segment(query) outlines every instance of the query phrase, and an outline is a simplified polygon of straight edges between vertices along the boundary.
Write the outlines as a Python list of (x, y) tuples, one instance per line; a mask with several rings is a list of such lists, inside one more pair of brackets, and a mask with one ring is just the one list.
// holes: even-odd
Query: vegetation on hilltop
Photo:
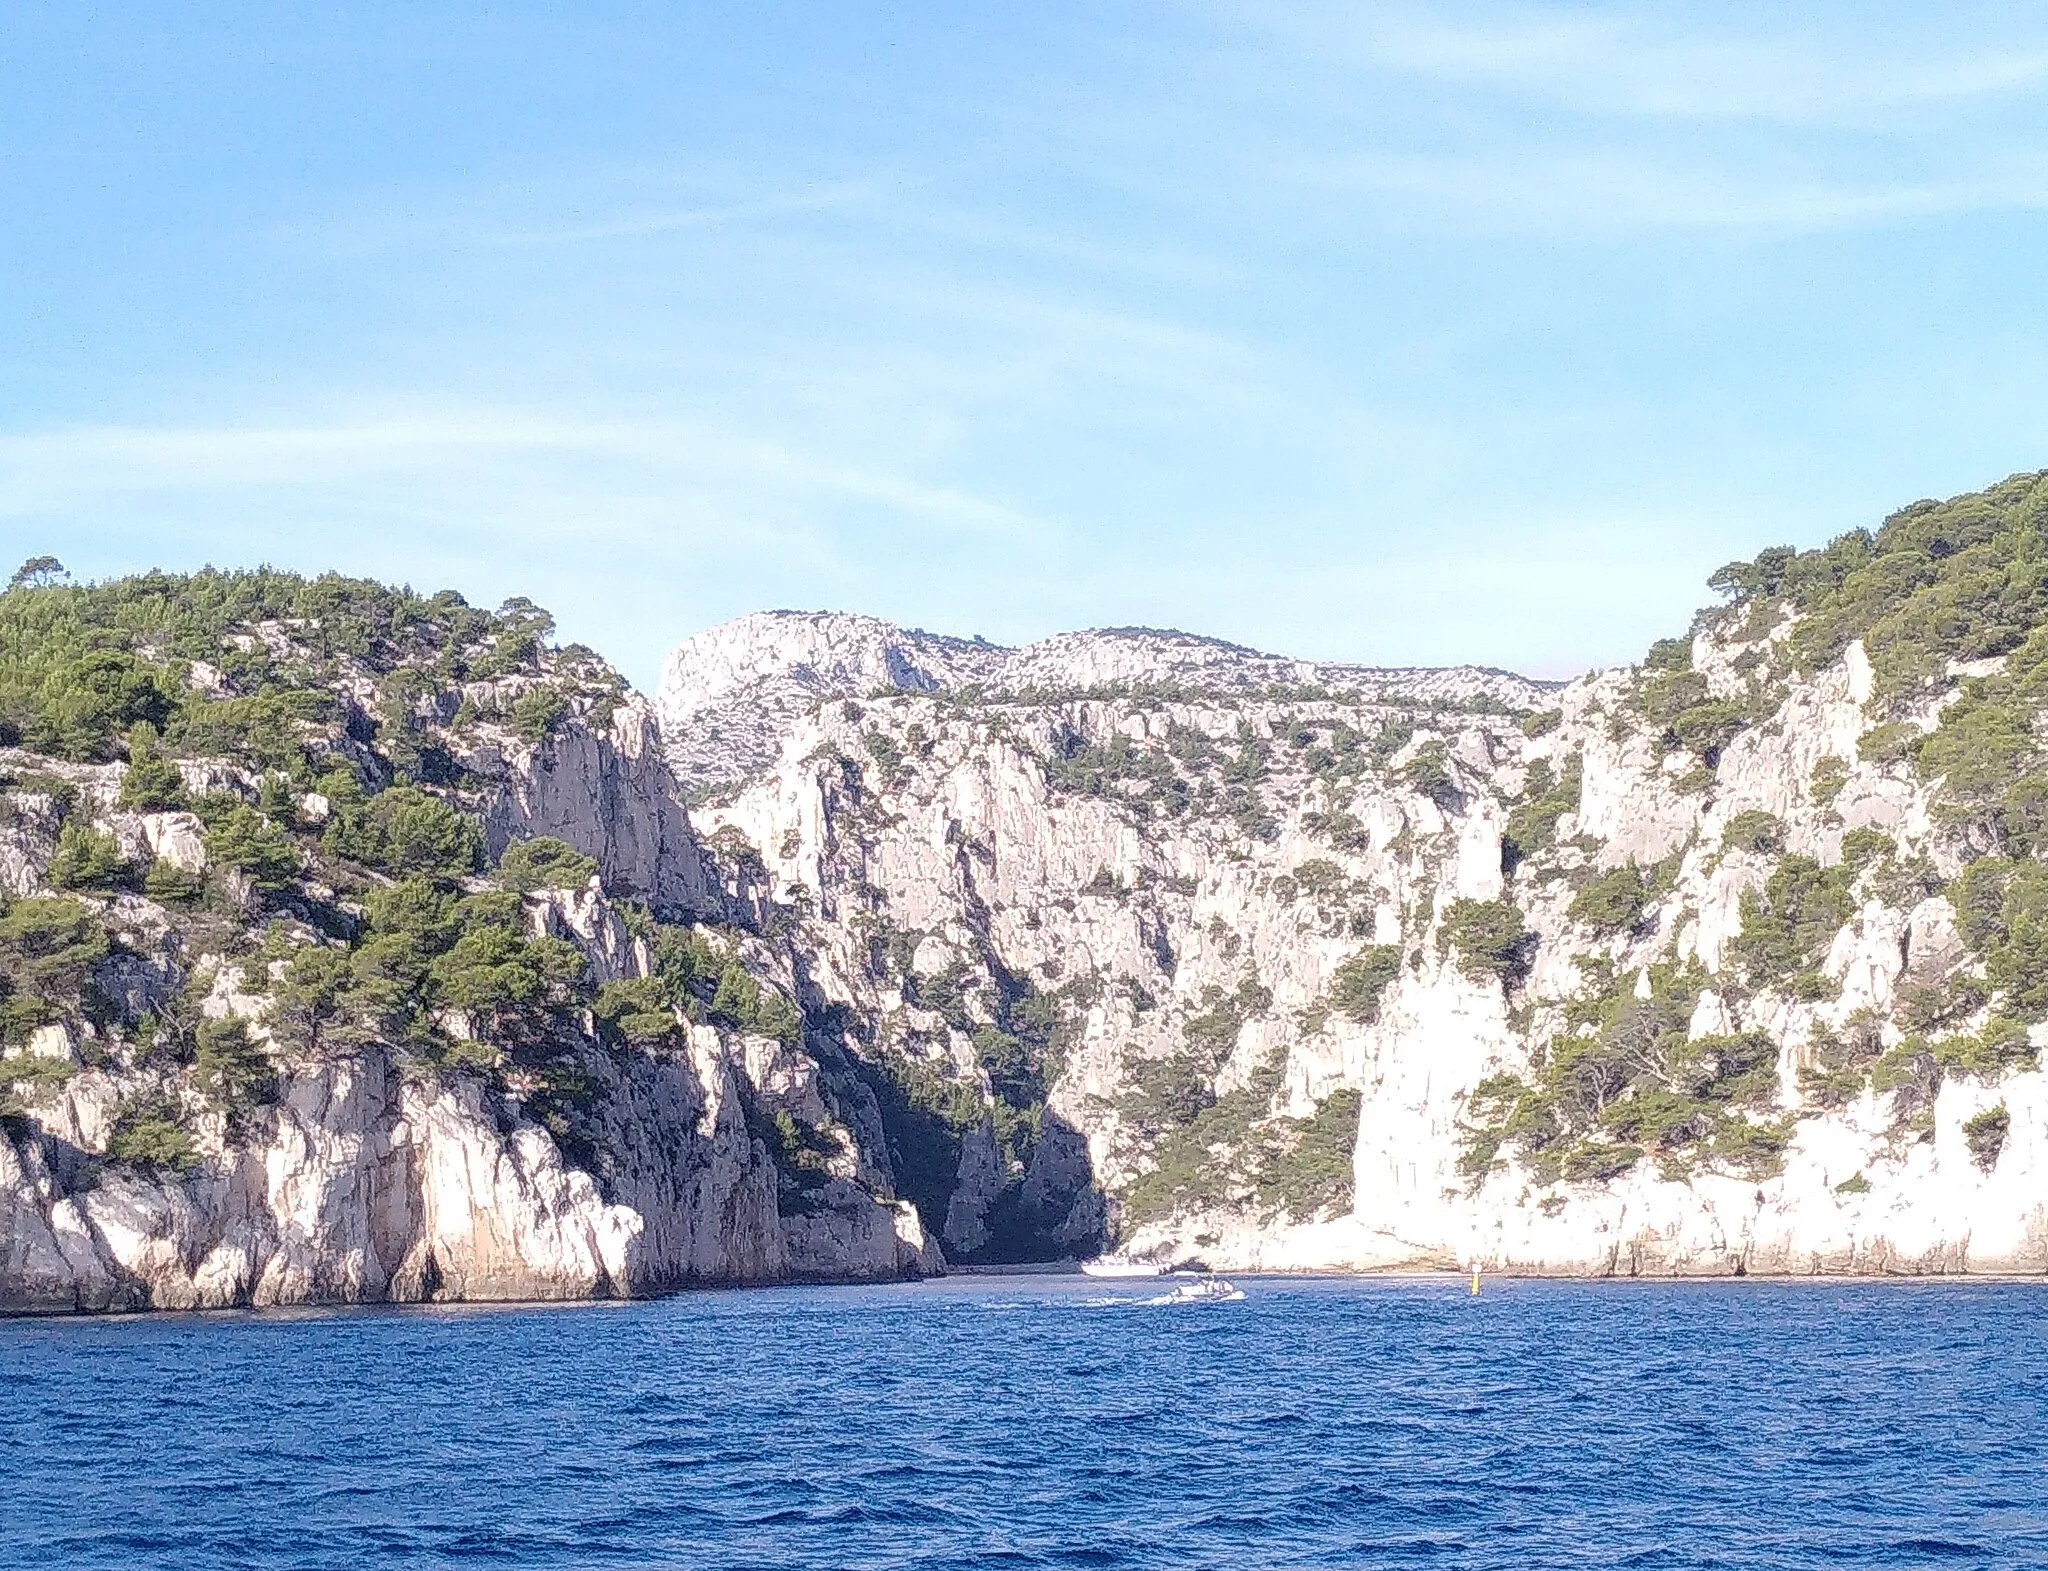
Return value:
[[(429, 596), (331, 573), (312, 578), (261, 567), (250, 571), (153, 572), (96, 584), (67, 584), (24, 572), (0, 598), (0, 742), (66, 760), (97, 761), (152, 755), (227, 757), (302, 778), (320, 756), (374, 740), (397, 772), (430, 777), (438, 760), (420, 757), (416, 739), (437, 691), (524, 677), (509, 717), (525, 733), (540, 735), (566, 713), (567, 688), (600, 707), (624, 692), (617, 676), (586, 649), (550, 650), (553, 618), (526, 599), (509, 600), (494, 613), (470, 606), (452, 590)], [(460, 692), (478, 719), (477, 693)]]
[[(481, 1073), (553, 1132), (573, 1161), (600, 1163), (586, 1123), (597, 1092), (590, 1054), (680, 1046), (679, 1021), (703, 1020), (800, 1044), (804, 1025), (792, 999), (751, 972), (736, 938), (626, 908), (652, 958), (652, 975), (597, 985), (578, 947), (533, 928), (526, 898), (545, 889), (583, 889), (598, 863), (553, 837), (515, 838), (493, 862), (478, 812), (490, 787), (454, 762), (469, 728), (491, 723), (535, 738), (575, 713), (599, 722), (624, 685), (588, 651), (551, 648), (552, 619), (525, 599), (478, 611), (451, 592), (428, 597), (334, 574), (311, 579), (272, 570), (143, 575), (102, 584), (66, 585), (54, 560), (34, 559), (0, 597), (0, 740), (47, 761), (0, 777), (0, 815), (21, 834), (50, 836), (46, 894), (0, 900), (0, 1046), (19, 1049), (39, 1027), (73, 1022), (87, 1060), (169, 1078), (117, 1117), (109, 1158), (175, 1173), (197, 1160), (178, 1087), (229, 1115), (231, 1138), (276, 1090), (278, 1069), (376, 1043), (415, 1071)], [(129, 813), (187, 809), (197, 817), (207, 865), (198, 876), (165, 859), (124, 855), (84, 766), (124, 759), (112, 805)], [(67, 1059), (15, 1053), (0, 1061), (0, 1109), (70, 1068)], [(253, 1021), (205, 1019), (198, 1005), (224, 972), (233, 989), (262, 1001)]]
[(1729, 600), (1730, 611), (1706, 614), (1708, 623), (1724, 634), (1761, 637), (1789, 610), (1799, 618), (1786, 641), (1798, 669), (1816, 672), (1860, 639), (1872, 664), (1878, 694), (1897, 703), (1929, 696), (1947, 683), (1949, 661), (1967, 662), (2013, 653), (2048, 620), (2048, 472), (2016, 475), (1992, 488), (1942, 501), (1919, 501), (1890, 515), (1877, 530), (1852, 529), (1815, 551), (1777, 547), (1719, 569), (1708, 582)]

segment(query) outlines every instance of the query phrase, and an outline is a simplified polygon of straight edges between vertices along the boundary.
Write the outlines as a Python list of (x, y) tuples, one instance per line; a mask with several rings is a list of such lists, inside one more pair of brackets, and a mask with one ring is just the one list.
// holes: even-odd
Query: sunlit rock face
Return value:
[(190, 1176), (113, 1169), (81, 1182), (132, 1085), (121, 1077), (87, 1072), (37, 1110), (38, 1135), (0, 1146), (0, 1311), (189, 1308), (329, 1302), (550, 1300), (639, 1295), (683, 1286), (805, 1279), (889, 1279), (943, 1269), (914, 1212), (840, 1179), (803, 1216), (779, 1216), (777, 1171), (748, 1126), (742, 1106), (801, 1102), (808, 1087), (747, 1078), (763, 1047), (701, 1028), (687, 1057), (627, 1063), (605, 1090), (603, 1178), (568, 1160), (547, 1130), (470, 1082), (430, 1088), (375, 1052), (291, 1075), (256, 1127)]
[[(671, 657), (659, 704), (677, 771), (721, 784), (694, 813), (701, 838), (746, 861), (822, 1002), (856, 1025), (858, 1051), (918, 1083), (970, 1086), (987, 1117), (961, 1120), (925, 1220), (957, 1258), (1120, 1247), (1244, 1268), (1377, 1267), (1481, 1261), (1520, 1271), (1667, 1273), (2024, 1270), (2048, 1268), (2048, 1088), (2024, 1058), (1902, 1090), (1868, 1071), (1915, 1033), (1913, 1008), (1944, 988), (1966, 1003), (1982, 964), (1958, 938), (1950, 890), (1971, 849), (1943, 827), (1932, 781), (1860, 744), (1887, 719), (1860, 642), (1812, 673), (1772, 669), (1792, 625), (1713, 624), (1663, 661), (1691, 672), (1707, 700), (1741, 697), (1746, 721), (1705, 749), (1677, 744), (1646, 708), (1655, 670), (1599, 672), (1560, 688), (1484, 671), (1380, 672), (1286, 661), (1183, 635), (1120, 631), (1073, 634), (1014, 651), (907, 632), (867, 619), (770, 613), (699, 634)], [(1826, 925), (1773, 956), (1758, 934), (1802, 867), (1825, 887)], [(1502, 1095), (1534, 1104), (1588, 1097), (1556, 1140), (1522, 1139)], [(1633, 1030), (1641, 1059), (1576, 1085), (1559, 1061), (1624, 1057)], [(1512, 953), (1483, 954), (1486, 918), (1511, 922)], [(1934, 726), (1954, 685), (1909, 719)]]

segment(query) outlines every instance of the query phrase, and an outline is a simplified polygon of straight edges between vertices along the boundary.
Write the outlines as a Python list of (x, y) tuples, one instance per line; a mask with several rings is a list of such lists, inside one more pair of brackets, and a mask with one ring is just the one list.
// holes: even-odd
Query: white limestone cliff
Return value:
[[(1970, 854), (1908, 762), (1865, 744), (1881, 717), (1871, 662), (1857, 643), (1810, 676), (1787, 676), (1707, 764), (1643, 717), (1639, 671), (1596, 673), (1562, 688), (1485, 670), (1393, 671), (1288, 660), (1174, 632), (1096, 630), (1012, 650), (848, 617), (771, 612), (696, 636), (669, 661), (659, 703), (579, 689), (546, 727), (510, 722), (551, 672), (477, 680), (417, 702), (494, 856), (519, 837), (555, 835), (599, 866), (588, 885), (528, 895), (527, 930), (575, 945), (594, 985), (648, 976), (652, 920), (694, 925), (804, 1016), (779, 1037), (679, 1014), (668, 1046), (623, 1048), (586, 1017), (570, 1031), (597, 1093), (574, 1129), (548, 1116), (521, 1074), (423, 1063), (392, 1041), (278, 1059), (277, 1095), (230, 1126), (182, 1069), (154, 1062), (87, 1012), (17, 1031), (0, 1071), (0, 1312), (348, 1301), (617, 1297), (703, 1283), (892, 1278), (967, 1263), (1127, 1250), (1231, 1268), (1356, 1269), (1461, 1265), (1576, 1274), (2048, 1271), (2048, 1074), (2030, 1067), (1939, 1072), (1915, 1086), (1815, 1091), (1841, 1042), (1862, 1042), (1860, 1065), (1908, 1037), (1913, 1000), (1982, 975), (1946, 889)], [(1593, 1000), (1655, 1002), (1680, 970), (1689, 1037), (1767, 1040), (1767, 1095), (1743, 1116), (1785, 1127), (1769, 1162), (1712, 1147), (1566, 1171), (1507, 1140), (1489, 1148), (1475, 1094), (1569, 1050)], [(122, 807), (123, 768), (1, 750), (0, 895), (47, 893), (65, 822), (97, 825), (135, 865), (217, 877), (197, 815)], [(102, 1004), (132, 1024), (190, 993), (269, 1040), (255, 936), (195, 949), (206, 928), (131, 886), (80, 897), (120, 940), (93, 975)], [(1744, 926), (1789, 855), (1835, 869), (1855, 850), (1841, 913), (1797, 977), (1746, 973)], [(182, 1174), (106, 1158), (121, 1108), (167, 1098), (196, 1133), (198, 1163)], [(1784, 624), (1695, 637), (1690, 668), (1716, 696), (1742, 694), (1788, 633)], [(1631, 862), (1644, 871), (1642, 909), (1620, 924), (1572, 914), (1580, 890)], [(1509, 910), (1527, 937), (1496, 967), (1474, 966), (1455, 935), (1474, 908)], [(266, 785), (245, 763), (180, 759), (189, 788), (255, 801)], [(387, 767), (343, 723), (321, 744), (369, 769)], [(303, 825), (323, 824), (335, 804), (295, 786)], [(344, 709), (378, 702), (373, 682), (339, 682)], [(1908, 722), (1931, 729), (1965, 670)], [(787, 1167), (789, 1137), (805, 1142), (801, 1185)]]
[(216, 1126), (205, 1143), (216, 1158), (188, 1177), (110, 1169), (88, 1174), (129, 1079), (87, 1071), (37, 1106), (38, 1136), (0, 1142), (0, 1312), (440, 1300), (466, 1302), (632, 1296), (694, 1284), (898, 1277), (942, 1268), (908, 1204), (887, 1204), (847, 1182), (803, 1216), (779, 1216), (775, 1167), (741, 1112), (743, 1095), (772, 1106), (789, 1093), (748, 1079), (749, 1045), (699, 1027), (687, 1059), (649, 1059), (623, 1069), (608, 1088), (605, 1140), (617, 1163), (604, 1182), (568, 1162), (548, 1132), (513, 1106), (488, 1100), (475, 1080), (442, 1082), (407, 1074), (378, 1052), (293, 1071), (252, 1132), (230, 1145)]
[[(1261, 991), (1207, 1082), (1216, 1097), (1273, 1073), (1276, 1112), (1305, 1121), (1338, 1090), (1358, 1097), (1349, 1196), (1334, 1212), (1211, 1197), (1124, 1222), (1123, 1247), (1234, 1268), (1374, 1268), (1480, 1262), (1515, 1271), (1674, 1273), (2044, 1271), (2048, 1261), (2048, 1074), (1950, 1075), (1910, 1131), (1887, 1096), (1866, 1088), (1838, 1109), (1816, 1105), (1800, 1089), (1813, 1040), (1872, 1017), (1895, 1045), (1903, 987), (1969, 972), (1946, 899), (1877, 894), (1867, 882), (1820, 966), (1833, 996), (1813, 1001), (1726, 981), (1747, 891), (1762, 889), (1778, 859), (1721, 843), (1740, 814), (1770, 814), (1788, 850), (1836, 864), (1849, 830), (1881, 830), (1901, 867), (1924, 856), (1950, 877), (1960, 866), (1908, 764), (1862, 759), (1872, 681), (1860, 644), (1811, 679), (1791, 679), (1773, 713), (1734, 736), (1704, 787), (1630, 709), (1631, 673), (1597, 673), (1554, 693), (1527, 684), (1510, 696), (1558, 715), (1539, 735), (1483, 705), (1431, 706), (1363, 679), (1280, 693), (1240, 678), (1244, 652), (1212, 656), (1224, 675), (1204, 688), (1168, 638), (1074, 635), (1101, 663), (1057, 639), (1011, 656), (950, 644), (912, 674), (919, 638), (862, 621), (858, 636), (888, 659), (838, 660), (840, 620), (775, 615), (699, 636), (676, 653), (662, 700), (673, 747), (733, 695), (804, 689), (772, 765), (697, 815), (701, 831), (758, 851), (773, 900), (793, 912), (818, 994), (872, 1023), (871, 1050), (987, 1086), (977, 1034), (1001, 1025), (1005, 992), (1060, 1000), (1062, 1031), (1045, 1117), (1065, 1149), (1086, 1148), (1085, 1180), (1034, 1186), (1041, 1235), (1079, 1240), (1117, 1214), (1157, 1161), (1157, 1141), (1134, 1137), (1127, 1111), (1144, 1065), (1182, 1054), (1188, 1023), (1251, 982)], [(1693, 1034), (1763, 1031), (1778, 1047), (1778, 1108), (1791, 1126), (1780, 1169), (1753, 1177), (1712, 1159), (1666, 1176), (1648, 1159), (1609, 1179), (1540, 1177), (1506, 1152), (1486, 1173), (1470, 1172), (1470, 1096), (1488, 1076), (1522, 1074), (1553, 1045), (1595, 959), (1646, 991), (1648, 966), (1695, 962), (1706, 972)], [(1466, 972), (1441, 942), (1449, 903), (1508, 895), (1534, 935), (1531, 973), (1514, 991)], [(1539, 765), (1560, 772), (1575, 759), (1583, 782), (1545, 870), (1503, 873), (1502, 829)], [(943, 1235), (956, 1252), (982, 1249), (988, 1209), (1033, 1183), (1035, 1154), (1007, 1174), (985, 1137), (965, 1138)], [(1566, 914), (1576, 884), (1629, 861), (1670, 870), (1638, 932), (1595, 932)], [(1369, 1021), (1327, 1007), (1339, 967), (1368, 941), (1398, 948), (1403, 962)], [(1413, 736), (1350, 775), (1318, 764), (1343, 726), (1367, 740), (1396, 722)], [(1093, 786), (1060, 777), (1063, 758), (1120, 747), (1158, 762)], [(1272, 760), (1251, 804), (1226, 805), (1229, 754), (1250, 739)], [(2010, 1128), (1989, 1164), (1963, 1132), (1970, 1118), (2001, 1107)], [(1743, 647), (1701, 637), (1694, 666), (1721, 685)], [(800, 636), (808, 671), (778, 673), (773, 650)], [(965, 1001), (933, 1007), (930, 981), (950, 975)], [(1409, 767), (1430, 746), (1441, 749), (1437, 783)], [(1467, 701), (1496, 691), (1460, 675), (1444, 684)], [(1824, 759), (1842, 776), (1831, 797), (1811, 786)], [(704, 658), (719, 675), (692, 684), (682, 675)]]

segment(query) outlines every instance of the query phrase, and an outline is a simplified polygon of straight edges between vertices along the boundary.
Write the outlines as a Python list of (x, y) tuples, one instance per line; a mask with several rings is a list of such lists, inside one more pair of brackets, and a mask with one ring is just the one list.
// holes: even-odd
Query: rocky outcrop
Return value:
[(494, 856), (515, 836), (553, 835), (597, 860), (607, 889), (666, 911), (690, 915), (715, 915), (723, 910), (723, 898), (691, 829), (681, 790), (664, 759), (658, 720), (649, 702), (635, 695), (618, 705), (603, 725), (571, 724), (536, 744), (495, 731), (461, 759), (465, 765), (499, 784), (484, 821)]
[(423, 1075), (377, 1050), (289, 1073), (276, 1099), (230, 1141), (217, 1119), (200, 1118), (204, 1160), (184, 1176), (100, 1161), (118, 1106), (139, 1088), (134, 1078), (87, 1071), (36, 1103), (34, 1125), (0, 1138), (0, 1312), (371, 1302), (544, 1300), (643, 1295), (693, 1285), (816, 1279), (889, 1279), (943, 1269), (912, 1208), (843, 1179), (796, 1215), (779, 1211), (778, 1169), (748, 1115), (793, 1102), (820, 1118), (813, 1072), (750, 1079), (764, 1046), (698, 1027), (685, 1055), (591, 1056), (600, 1115), (588, 1138), (602, 1176), (571, 1162), (549, 1131), (474, 1077)]
[[(16, 1031), (0, 1054), (0, 1314), (372, 1302), (544, 1300), (636, 1296), (707, 1284), (893, 1279), (943, 1271), (944, 1260), (911, 1204), (898, 1198), (872, 1096), (801, 1047), (678, 1011), (667, 1044), (601, 1038), (589, 1014), (550, 1027), (574, 1072), (569, 1116), (539, 1080), (453, 1015), (448, 1026), (469, 1055), (439, 1066), (413, 1045), (353, 1035), (321, 1049), (278, 1037), (273, 996), (286, 960), (251, 961), (266, 934), (288, 954), (319, 939), (297, 912), (345, 925), (363, 912), (309, 874), (261, 902), (230, 876), (213, 893), (214, 911), (165, 906), (133, 886), (144, 866), (195, 880), (209, 871), (207, 828), (192, 811), (131, 811), (119, 805), (124, 766), (68, 763), (14, 750), (0, 755), (12, 784), (0, 830), (0, 873), (10, 894), (83, 915), (104, 938), (86, 998), (54, 1022)], [(600, 718), (568, 715), (537, 741), (488, 724), (470, 728), (457, 759), (494, 860), (511, 840), (553, 835), (598, 865), (584, 888), (543, 888), (524, 896), (526, 932), (574, 947), (589, 989), (650, 976), (647, 907), (678, 923), (732, 914), (730, 898), (686, 817), (647, 703), (630, 697)], [(240, 1022), (273, 1078), (253, 1103), (226, 1107), (191, 1061), (194, 1024)], [(63, 825), (105, 837), (128, 863), (124, 887), (67, 894), (50, 886)], [(231, 760), (197, 760), (183, 766), (194, 789), (254, 802), (265, 781)], [(762, 942), (723, 939), (717, 953), (787, 989), (789, 970)], [(140, 1115), (168, 1121), (188, 1147), (157, 1153), (120, 1146), (120, 1130)], [(149, 1034), (167, 1014), (183, 1022), (181, 1052), (154, 1051)], [(298, 797), (299, 822), (315, 835), (332, 808), (315, 794)], [(792, 1172), (778, 1120), (810, 1146), (808, 1167)], [(35, 939), (7, 951), (8, 966), (39, 964)], [(33, 975), (0, 973), (0, 1002)], [(193, 947), (226, 939), (233, 955)]]

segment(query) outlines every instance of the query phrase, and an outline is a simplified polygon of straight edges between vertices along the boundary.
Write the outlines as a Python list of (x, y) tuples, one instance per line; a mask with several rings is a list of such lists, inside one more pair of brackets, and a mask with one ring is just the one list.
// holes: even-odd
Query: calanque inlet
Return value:
[(1181, 633), (1112, 628), (1010, 649), (838, 614), (760, 613), (688, 639), (650, 701), (526, 600), (493, 611), (338, 576), (206, 572), (70, 585), (46, 559), (24, 565), (0, 614), (0, 1312), (636, 1296), (700, 1284), (872, 1280), (1119, 1251), (1241, 1270), (1449, 1268), (1568, 1274), (2043, 1273), (2048, 1246), (2048, 476), (2024, 475), (1805, 550), (1774, 549), (1715, 574), (1716, 603), (1634, 665), (1555, 685), (1488, 669), (1378, 670), (1284, 659)]

